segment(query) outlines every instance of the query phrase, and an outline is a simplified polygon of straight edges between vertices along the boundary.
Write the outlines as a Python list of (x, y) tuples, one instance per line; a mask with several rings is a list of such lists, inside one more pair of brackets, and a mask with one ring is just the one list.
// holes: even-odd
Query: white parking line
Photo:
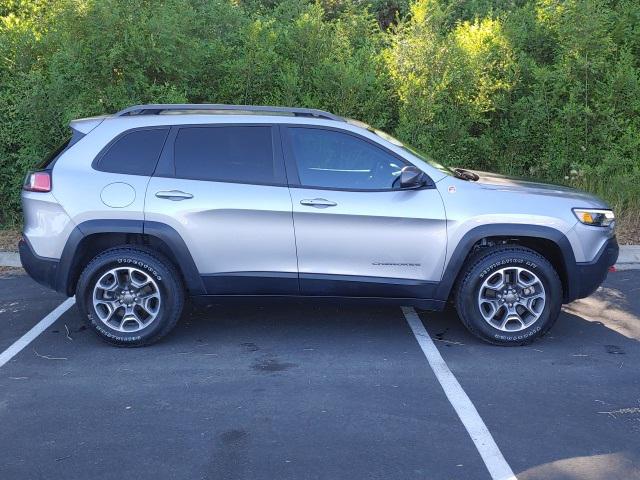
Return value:
[(51, 325), (72, 306), (75, 304), (75, 297), (70, 297), (57, 307), (8, 348), (0, 354), (0, 368), (4, 365), (36, 338), (39, 335)]
[(491, 434), (471, 401), (443, 359), (414, 309), (410, 307), (401, 307), (404, 315), (427, 360), (449, 400), (475, 445), (493, 480), (515, 480), (516, 477), (500, 451)]

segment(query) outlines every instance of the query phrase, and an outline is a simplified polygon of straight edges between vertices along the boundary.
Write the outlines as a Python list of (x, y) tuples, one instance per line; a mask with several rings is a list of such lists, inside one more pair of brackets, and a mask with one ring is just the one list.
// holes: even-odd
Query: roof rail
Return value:
[(197, 111), (210, 110), (213, 112), (241, 112), (256, 113), (258, 112), (282, 114), (290, 114), (294, 116), (307, 117), (312, 117), (337, 121), (345, 121), (344, 118), (325, 111), (315, 109), (268, 106), (236, 105), (216, 104), (148, 104), (131, 106), (116, 113), (115, 116), (149, 115), (153, 115), (168, 111), (193, 110)]

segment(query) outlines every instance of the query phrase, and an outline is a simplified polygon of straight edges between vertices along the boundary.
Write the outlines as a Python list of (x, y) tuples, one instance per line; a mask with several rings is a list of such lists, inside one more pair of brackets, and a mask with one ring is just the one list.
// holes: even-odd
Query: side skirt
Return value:
[(318, 304), (322, 305), (331, 304), (365, 305), (386, 305), (409, 306), (432, 311), (442, 311), (446, 305), (445, 301), (429, 299), (413, 298), (371, 297), (335, 296), (274, 295), (200, 295), (190, 297), (195, 305), (204, 305), (234, 303), (261, 305), (272, 304), (276, 305), (285, 303), (290, 304), (295, 302), (307, 304)]
[(215, 274), (201, 275), (202, 281), (206, 289), (206, 295), (195, 296), (194, 300), (200, 297), (206, 302), (239, 299), (247, 300), (253, 298), (260, 302), (267, 300), (290, 300), (294, 299), (315, 300), (322, 302), (345, 302), (391, 304), (402, 305), (434, 310), (441, 310), (446, 302), (433, 299), (438, 286), (438, 282), (393, 278), (341, 275), (282, 272), (224, 272)]

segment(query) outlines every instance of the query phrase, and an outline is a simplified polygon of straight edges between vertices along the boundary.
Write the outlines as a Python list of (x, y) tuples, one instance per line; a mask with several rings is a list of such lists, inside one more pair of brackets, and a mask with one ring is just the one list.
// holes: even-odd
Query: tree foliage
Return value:
[(201, 102), (303, 106), (321, 108), (359, 119), (393, 133), (446, 164), (486, 169), (568, 183), (599, 193), (620, 209), (638, 212), (640, 205), (640, 15), (636, 0), (412, 0), (30, 0), (4, 0), (0, 2), (0, 201), (3, 205), (0, 223), (11, 224), (19, 219), (19, 188), (23, 174), (65, 137), (70, 119), (111, 112), (138, 102)]

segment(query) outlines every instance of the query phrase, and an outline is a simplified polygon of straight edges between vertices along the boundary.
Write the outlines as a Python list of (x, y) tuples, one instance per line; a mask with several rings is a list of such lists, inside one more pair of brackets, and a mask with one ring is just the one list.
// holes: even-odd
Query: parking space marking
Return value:
[(70, 297), (52, 311), (8, 348), (0, 354), (0, 368), (4, 365), (36, 338), (45, 330), (50, 326), (75, 303), (75, 297)]
[(414, 308), (410, 307), (401, 307), (404, 315), (429, 364), (450, 402), (470, 436), (489, 472), (493, 480), (516, 480), (516, 476), (506, 461), (485, 424), (471, 401), (447, 365), (422, 323)]

